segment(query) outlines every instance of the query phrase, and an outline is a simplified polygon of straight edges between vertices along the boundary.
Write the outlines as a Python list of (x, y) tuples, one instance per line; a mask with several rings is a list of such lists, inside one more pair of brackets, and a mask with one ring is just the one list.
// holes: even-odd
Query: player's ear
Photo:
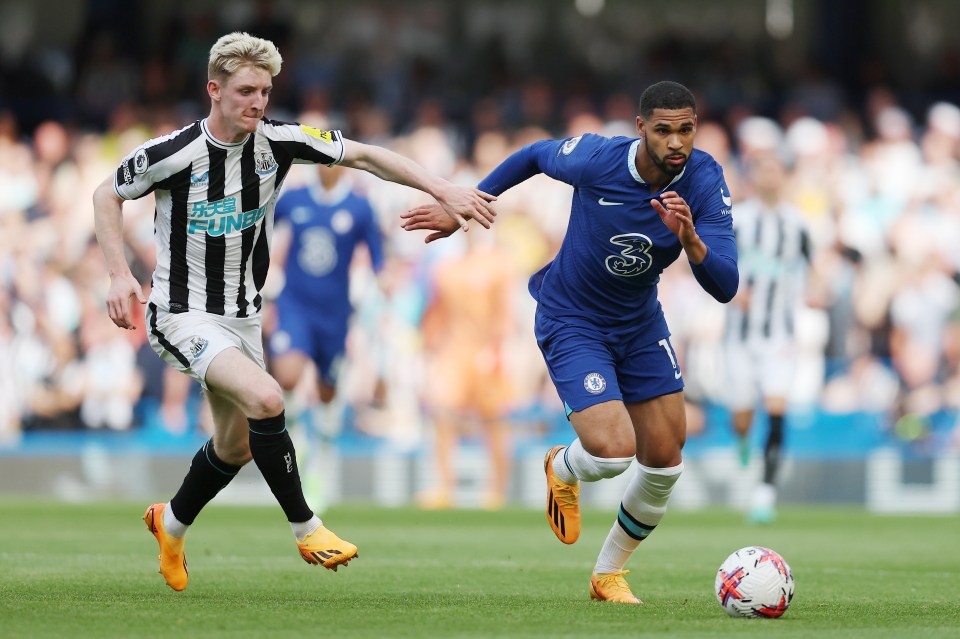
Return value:
[(213, 101), (219, 101), (221, 96), (220, 95), (220, 90), (221, 88), (219, 84), (216, 80), (208, 80), (207, 87), (208, 94)]
[(636, 126), (638, 134), (643, 138), (644, 126), (644, 121), (642, 117), (638, 115), (636, 118)]

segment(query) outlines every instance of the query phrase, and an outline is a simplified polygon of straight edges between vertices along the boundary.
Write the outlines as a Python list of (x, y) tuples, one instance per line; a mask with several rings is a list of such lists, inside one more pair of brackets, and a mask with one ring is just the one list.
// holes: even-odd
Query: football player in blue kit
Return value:
[[(693, 148), (697, 122), (695, 97), (685, 86), (674, 82), (658, 82), (644, 91), (636, 121), (638, 138), (608, 138), (591, 134), (563, 140), (545, 140), (526, 145), (503, 162), (479, 183), (482, 190), (497, 195), (541, 172), (575, 187), (568, 229), (556, 257), (530, 279), (529, 290), (537, 301), (535, 333), (550, 374), (578, 438), (568, 446), (555, 446), (546, 454), (547, 518), (557, 538), (572, 545), (580, 534), (579, 483), (617, 476), (638, 462), (623, 496), (617, 517), (601, 549), (590, 583), (591, 598), (638, 605), (626, 580), (624, 566), (641, 541), (661, 522), (670, 494), (684, 467), (681, 452), (686, 436), (682, 377), (657, 295), (658, 275), (683, 252), (699, 284), (719, 302), (730, 302), (738, 287), (737, 250), (732, 225), (732, 202), (721, 167), (709, 154)], [(403, 215), (405, 230), (429, 229), (428, 243), (456, 232), (437, 206), (422, 206)]]
[(298, 421), (305, 444), (296, 448), (305, 459), (303, 472), (304, 490), (309, 504), (320, 510), (321, 493), (317, 451), (319, 439), (312, 435), (334, 432), (336, 424), (334, 402), (352, 311), (350, 292), (350, 269), (357, 247), (366, 246), (374, 273), (380, 273), (384, 263), (383, 236), (376, 215), (368, 199), (357, 192), (344, 167), (332, 166), (317, 170), (317, 182), (286, 191), (278, 200), (275, 211), (275, 257), (283, 262), (284, 284), (275, 302), (277, 325), (269, 340), (271, 372), (284, 390), (290, 392), (295, 388), (312, 362), (316, 372), (319, 405), (308, 411), (292, 403), (288, 405), (287, 420)]

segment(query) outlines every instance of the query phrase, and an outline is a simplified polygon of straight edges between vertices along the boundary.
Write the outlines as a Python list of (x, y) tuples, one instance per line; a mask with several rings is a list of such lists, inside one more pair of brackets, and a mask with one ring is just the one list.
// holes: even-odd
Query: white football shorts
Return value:
[(246, 318), (226, 317), (199, 311), (192, 311), (177, 314), (165, 311), (149, 303), (146, 312), (146, 329), (152, 348), (164, 362), (194, 378), (206, 389), (205, 377), (209, 366), (215, 357), (227, 348), (234, 347), (253, 360), (262, 368), (266, 368), (263, 353), (262, 328), (262, 316), (258, 315)]
[(724, 382), (723, 402), (727, 408), (737, 411), (755, 409), (760, 398), (789, 398), (796, 365), (796, 348), (790, 341), (777, 340), (773, 341), (727, 342), (724, 346), (724, 354), (726, 373)]

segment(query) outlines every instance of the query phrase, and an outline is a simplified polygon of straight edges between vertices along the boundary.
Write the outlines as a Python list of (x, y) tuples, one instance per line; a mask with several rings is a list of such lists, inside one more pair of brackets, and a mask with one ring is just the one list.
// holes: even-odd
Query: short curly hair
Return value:
[(696, 113), (696, 102), (693, 93), (685, 86), (676, 82), (668, 81), (661, 81), (648, 87), (641, 96), (639, 106), (639, 115), (645, 119), (651, 117), (655, 109), (665, 109), (674, 110), (690, 108)]

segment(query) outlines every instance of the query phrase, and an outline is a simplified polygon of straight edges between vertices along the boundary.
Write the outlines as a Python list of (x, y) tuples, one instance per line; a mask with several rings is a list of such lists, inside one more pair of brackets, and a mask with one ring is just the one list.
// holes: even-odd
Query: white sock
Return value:
[(647, 537), (660, 522), (666, 510), (667, 502), (674, 486), (683, 469), (683, 463), (669, 468), (651, 468), (640, 465), (625, 491), (618, 514), (617, 520), (613, 525), (602, 547), (594, 569), (594, 573), (603, 574), (617, 572), (623, 569), (627, 561), (643, 539)]
[(590, 455), (583, 447), (579, 438), (554, 457), (553, 469), (558, 478), (567, 483), (574, 484), (579, 480), (591, 482), (601, 479), (614, 477), (625, 471), (633, 461), (634, 457), (618, 458), (601, 458)]
[(283, 390), (284, 406), (284, 412), (287, 424), (298, 424), (302, 413), (304, 409), (297, 393), (292, 390)]
[(163, 526), (167, 533), (176, 538), (180, 538), (184, 537), (190, 525), (180, 522), (175, 516), (171, 505), (168, 501), (163, 511)]
[(773, 510), (776, 500), (776, 489), (772, 484), (764, 483), (760, 483), (754, 489), (751, 501), (751, 508), (759, 510)]
[(290, 522), (292, 530), (298, 541), (303, 541), (303, 539), (318, 529), (322, 524), (322, 520), (315, 515), (311, 519), (305, 522)]
[(331, 439), (338, 435), (341, 429), (341, 406), (336, 398), (328, 403), (318, 402), (311, 410), (311, 417), (315, 433), (324, 439)]

